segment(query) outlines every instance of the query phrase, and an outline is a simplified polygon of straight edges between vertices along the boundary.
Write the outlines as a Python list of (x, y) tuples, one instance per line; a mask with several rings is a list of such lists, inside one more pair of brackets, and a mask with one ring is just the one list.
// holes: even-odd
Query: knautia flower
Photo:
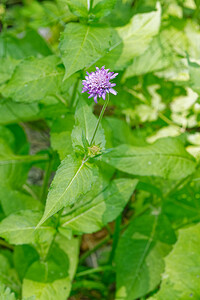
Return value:
[(116, 85), (115, 83), (111, 83), (110, 80), (114, 79), (118, 74), (119, 73), (109, 72), (109, 69), (105, 69), (104, 65), (100, 70), (97, 66), (95, 72), (87, 73), (87, 75), (83, 81), (82, 80), (83, 86), (82, 93), (87, 92), (88, 92), (89, 96), (88, 98), (90, 98), (94, 97), (94, 100), (97, 104), (97, 97), (101, 98), (102, 97), (104, 101), (106, 97), (106, 93), (111, 93), (115, 95), (118, 93), (112, 88)]

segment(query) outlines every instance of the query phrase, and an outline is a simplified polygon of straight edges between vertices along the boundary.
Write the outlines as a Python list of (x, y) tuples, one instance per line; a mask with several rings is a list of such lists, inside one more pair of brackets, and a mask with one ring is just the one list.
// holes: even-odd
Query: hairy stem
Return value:
[(99, 116), (98, 120), (96, 124), (96, 127), (95, 127), (93, 135), (91, 140), (90, 145), (91, 146), (94, 141), (95, 137), (96, 134), (101, 121), (107, 106), (109, 101), (109, 93), (108, 96), (107, 96), (104, 104)]
[(111, 266), (103, 266), (101, 267), (100, 267), (88, 269), (84, 271), (80, 272), (76, 274), (76, 277), (79, 277), (89, 275), (95, 273), (103, 272), (108, 270), (112, 270), (114, 268)]

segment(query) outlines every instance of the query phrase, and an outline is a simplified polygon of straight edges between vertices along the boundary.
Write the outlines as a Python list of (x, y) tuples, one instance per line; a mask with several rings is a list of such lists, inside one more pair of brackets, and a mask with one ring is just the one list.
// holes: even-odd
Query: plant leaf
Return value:
[(8, 83), (1, 88), (1, 92), (4, 97), (11, 97), (14, 101), (23, 102), (31, 102), (38, 101), (44, 98), (45, 96), (58, 93), (61, 86), (62, 81), (64, 73), (64, 69), (58, 66), (60, 63), (60, 59), (53, 55), (42, 58), (30, 58), (23, 61), (17, 66), (12, 77), (11, 78)]
[[(77, 106), (75, 114), (75, 126), (72, 132), (72, 139), (73, 147), (76, 148), (76, 145), (81, 145), (84, 149), (83, 138), (83, 134), (89, 144), (90, 143), (92, 138), (95, 127), (97, 122), (97, 118), (93, 115), (91, 107), (90, 107), (84, 102), (82, 101), (81, 100)], [(101, 125), (100, 125), (97, 132), (93, 143), (95, 145), (99, 145), (103, 150), (105, 146), (105, 140), (104, 131)]]
[(200, 258), (199, 254), (200, 242), (200, 224), (197, 224), (185, 229), (180, 229), (178, 240), (173, 249), (171, 253), (166, 257), (165, 262), (166, 266), (165, 271), (160, 289), (160, 291), (151, 298), (147, 299), (156, 300), (164, 300), (178, 299), (182, 300), (187, 299), (193, 299), (197, 300), (200, 296)]
[(149, 13), (142, 14), (138, 14), (134, 15), (129, 23), (125, 26), (117, 28), (117, 32), (119, 36), (115, 43), (113, 43), (109, 49), (108, 53), (98, 61), (98, 66), (106, 65), (113, 69), (119, 70), (123, 70), (133, 58), (137, 56), (142, 54), (147, 48), (152, 39), (158, 32), (160, 25), (161, 10), (158, 4), (157, 10)]
[(0, 236), (6, 239), (9, 243), (18, 245), (20, 244), (37, 243), (39, 244), (48, 241), (48, 242), (52, 239), (55, 232), (54, 228), (50, 226), (42, 226), (37, 230), (35, 230), (36, 226), (39, 221), (41, 217), (41, 213), (34, 211), (26, 210), (10, 215), (3, 220), (0, 224)]
[(61, 220), (62, 226), (70, 227), (74, 231), (80, 233), (91, 233), (99, 230), (109, 222), (113, 221), (116, 217), (120, 214), (127, 203), (137, 184), (138, 180), (126, 179), (116, 179), (105, 189), (95, 196), (93, 200), (87, 204), (85, 204), (81, 207), (65, 217)]
[(117, 281), (117, 287), (116, 300), (120, 299), (133, 300), (141, 297), (155, 288), (159, 283), (161, 279), (161, 275), (164, 270), (164, 262), (163, 258), (170, 250), (172, 245), (176, 240), (174, 232), (171, 228), (169, 222), (166, 217), (155, 211), (150, 214), (147, 214), (136, 218), (132, 221), (120, 240), (117, 248), (116, 257)]
[(163, 138), (150, 145), (142, 147), (137, 147), (126, 145), (122, 145), (115, 148), (108, 153), (103, 155), (102, 159), (109, 164), (122, 171), (130, 174), (144, 176), (158, 176), (162, 177), (166, 179), (178, 180), (182, 178), (186, 177), (195, 171), (196, 164), (194, 158), (188, 153), (186, 151), (183, 146), (178, 140), (171, 138)]
[(72, 205), (77, 201), (80, 196), (88, 191), (97, 178), (97, 167), (81, 160), (76, 158), (75, 156), (69, 155), (62, 161), (60, 166), (57, 171), (48, 193), (46, 205), (43, 217), (42, 218), (37, 227), (38, 227), (47, 219), (64, 207)]
[(56, 299), (63, 300), (67, 299), (69, 295), (71, 287), (71, 282), (74, 276), (74, 275), (78, 260), (79, 248), (79, 240), (76, 238), (72, 238), (71, 240), (67, 240), (59, 234), (51, 249), (45, 262), (39, 260), (33, 263), (28, 270), (25, 277), (23, 281), (22, 294), (27, 297), (30, 296), (35, 295), (37, 300), (52, 300)]
[(63, 62), (65, 66), (66, 70), (65, 75), (65, 79), (72, 75), (74, 73), (92, 64), (105, 54), (108, 50), (113, 42), (113, 39), (115, 39), (115, 31), (109, 28), (106, 28), (90, 26), (78, 23), (71, 23), (66, 25), (64, 33), (61, 37), (60, 48)]

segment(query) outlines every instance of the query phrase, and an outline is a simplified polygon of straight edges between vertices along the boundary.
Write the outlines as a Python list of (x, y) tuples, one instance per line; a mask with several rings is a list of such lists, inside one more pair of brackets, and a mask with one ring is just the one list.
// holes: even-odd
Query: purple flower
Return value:
[(87, 92), (88, 92), (89, 96), (88, 98), (94, 97), (94, 100), (97, 104), (97, 97), (101, 98), (102, 97), (104, 101), (106, 97), (106, 93), (111, 93), (115, 95), (118, 93), (112, 88), (116, 85), (115, 83), (111, 83), (110, 80), (114, 79), (118, 74), (119, 73), (109, 72), (109, 69), (105, 69), (104, 65), (100, 70), (97, 66), (96, 71), (90, 73), (86, 72), (88, 76), (84, 78), (87, 79), (82, 81), (83, 85), (82, 93)]

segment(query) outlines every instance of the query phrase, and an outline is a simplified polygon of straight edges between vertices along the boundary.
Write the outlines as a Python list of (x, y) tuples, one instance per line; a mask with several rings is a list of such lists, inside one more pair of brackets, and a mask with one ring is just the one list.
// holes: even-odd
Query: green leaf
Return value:
[(8, 33), (4, 34), (1, 35), (0, 40), (0, 58), (10, 57), (17, 60), (26, 58), (31, 56), (40, 57), (50, 55), (52, 54), (52, 52), (48, 46), (46, 42), (38, 33), (38, 32), (32, 29), (29, 29), (24, 32), (23, 31), (23, 36), (17, 37)]
[[(10, 99), (0, 101), (0, 113), (1, 115), (0, 124), (4, 125), (16, 123), (20, 122), (31, 121), (40, 120), (46, 118), (46, 119), (53, 118), (61, 117), (67, 110), (66, 106), (65, 106), (61, 103), (55, 102), (55, 98), (51, 99), (56, 103), (51, 104), (41, 103), (32, 102), (34, 103), (21, 103), (13, 101)], [(46, 102), (47, 99), (43, 100)]]
[(0, 58), (0, 63), (1, 67), (0, 72), (0, 84), (1, 84), (7, 81), (11, 78), (14, 71), (16, 67), (20, 62), (21, 61), (8, 57), (6, 58)]
[(96, 27), (82, 24), (78, 23), (71, 23), (66, 25), (65, 29), (61, 37), (60, 48), (63, 62), (65, 66), (66, 70), (65, 74), (65, 78), (67, 78), (76, 72), (92, 64), (105, 54), (108, 50), (113, 42), (115, 38), (115, 31), (109, 28)]
[[(94, 131), (97, 122), (97, 118), (93, 115), (92, 110), (92, 108), (88, 106), (85, 102), (82, 101), (81, 100), (77, 106), (75, 114), (75, 126), (72, 132), (72, 140), (73, 146), (75, 149), (77, 145), (82, 146), (84, 149), (84, 144), (83, 139), (86, 138), (87, 142), (90, 144)], [(104, 131), (101, 125), (100, 125), (97, 132), (93, 143), (95, 145), (99, 145), (103, 150), (105, 146), (105, 140)]]
[(189, 182), (182, 188), (177, 190), (175, 189), (173, 193), (170, 193), (170, 196), (166, 197), (164, 202), (163, 200), (162, 207), (163, 211), (168, 217), (171, 223), (175, 228), (179, 228), (192, 223), (196, 222), (200, 222), (200, 200), (199, 202), (200, 196), (199, 192), (200, 190), (200, 180), (199, 182), (200, 174), (200, 170), (198, 170), (193, 176)]
[(13, 190), (8, 187), (4, 186), (0, 186), (0, 201), (4, 212), (6, 216), (17, 212), (21, 210), (41, 210), (43, 206), (42, 205), (39, 201), (26, 194), (16, 190)]
[(47, 241), (48, 243), (52, 239), (55, 232), (54, 228), (50, 226), (42, 226), (37, 230), (35, 230), (36, 226), (39, 221), (41, 217), (41, 213), (28, 210), (9, 215), (7, 218), (5, 218), (0, 224), (0, 236), (6, 239), (9, 243), (14, 244), (26, 244), (31, 243), (38, 244), (43, 243)]
[(96, 166), (89, 163), (83, 160), (79, 159), (72, 155), (68, 155), (62, 162), (57, 171), (48, 193), (46, 205), (43, 217), (42, 218), (38, 225), (38, 227), (47, 219), (64, 207), (73, 205), (77, 201), (79, 197), (87, 192), (91, 188), (92, 184), (96, 181), (97, 177), (98, 170)]
[(121, 70), (135, 57), (142, 54), (147, 48), (152, 39), (158, 32), (160, 24), (160, 16), (161, 12), (160, 10), (160, 6), (158, 6), (158, 10), (153, 12), (143, 14), (139, 14), (135, 15), (127, 25), (122, 27), (117, 28), (117, 32), (119, 36), (115, 43), (112, 44), (110, 48), (108, 53), (98, 61), (98, 66), (105, 65), (118, 70)]
[(178, 299), (183, 300), (190, 299), (198, 300), (200, 293), (200, 258), (199, 254), (200, 242), (200, 223), (189, 228), (183, 229), (180, 230), (178, 240), (173, 249), (171, 253), (166, 257), (165, 262), (165, 271), (160, 289), (160, 291), (151, 298), (148, 299), (155, 300), (164, 300)]
[(16, 245), (14, 249), (14, 262), (15, 268), (17, 271), (20, 279), (22, 280), (24, 277), (28, 269), (33, 263), (39, 259), (39, 255), (36, 250), (32, 246), (28, 245)]
[(196, 164), (194, 159), (191, 155), (187, 153), (182, 144), (178, 140), (171, 138), (164, 138), (159, 140), (158, 140), (153, 144), (143, 147), (137, 147), (126, 145), (122, 145), (115, 148), (108, 153), (103, 155), (102, 159), (109, 164), (122, 171), (130, 174), (144, 176), (158, 176), (162, 177), (166, 179), (178, 180), (182, 178), (186, 177), (195, 171)]
[(126, 179), (116, 179), (105, 189), (96, 195), (92, 201), (87, 204), (83, 204), (83, 206), (76, 210), (71, 214), (69, 214), (61, 219), (62, 226), (70, 227), (74, 231), (80, 233), (91, 233), (99, 230), (109, 222), (113, 221), (116, 217), (120, 214), (127, 203), (137, 184), (138, 180)]
[(55, 242), (52, 247), (48, 255), (47, 259), (43, 262), (39, 260), (33, 263), (28, 270), (25, 277), (23, 281), (22, 294), (27, 297), (30, 296), (35, 295), (37, 300), (52, 300), (56, 299), (63, 300), (67, 299), (69, 295), (71, 287), (71, 281), (73, 278), (76, 267), (78, 260), (78, 255), (79, 243), (77, 238), (72, 238), (71, 240), (67, 240), (58, 234)]
[(117, 118), (111, 117), (105, 117), (102, 119), (102, 123), (106, 137), (106, 144), (107, 148), (110, 148), (115, 147), (122, 144), (141, 145), (141, 142), (137, 136), (134, 136), (133, 131), (132, 131), (130, 126), (123, 120)]
[(120, 240), (117, 248), (116, 257), (117, 283), (117, 291), (115, 299), (133, 300), (141, 297), (155, 288), (159, 283), (161, 279), (161, 275), (164, 270), (164, 262), (163, 257), (171, 250), (171, 245), (175, 242), (176, 238), (174, 233), (170, 226), (169, 222), (165, 216), (159, 214), (159, 212), (155, 210), (151, 214), (147, 214), (137, 218), (132, 221)]
[(70, 280), (72, 280), (74, 277), (76, 272), (77, 264), (78, 266), (79, 254), (80, 242), (79, 238), (75, 237), (77, 238), (74, 237), (69, 240), (67, 239), (63, 236), (59, 234), (57, 234), (55, 241), (63, 251), (67, 254), (69, 261), (69, 267), (68, 272)]
[(48, 160), (48, 156), (44, 155), (20, 155), (14, 154), (12, 150), (5, 140), (0, 137), (0, 179), (1, 185), (9, 185), (15, 188), (21, 187), (21, 186), (26, 180), (27, 175), (28, 171), (32, 164), (36, 162), (43, 162)]
[(50, 56), (43, 58), (30, 58), (23, 61), (17, 66), (11, 79), (6, 85), (1, 88), (1, 92), (4, 97), (11, 97), (14, 101), (23, 102), (31, 102), (38, 101), (44, 98), (45, 96), (58, 93), (61, 86), (64, 73), (63, 67), (58, 66), (60, 63), (60, 59), (55, 56)]
[(51, 145), (54, 150), (58, 151), (61, 160), (65, 158), (67, 155), (71, 153), (73, 149), (72, 144), (71, 138), (71, 134), (74, 124), (74, 115), (69, 113), (67, 114), (57, 118), (53, 123), (51, 129), (50, 137), (51, 141)]
[(111, 13), (111, 11), (114, 7), (117, 1), (118, 0), (94, 0), (93, 5), (93, 7), (91, 13), (95, 15), (96, 18), (100, 18), (106, 16)]
[(88, 16), (88, 1), (86, 0), (68, 0), (66, 1), (69, 8), (73, 14), (81, 18), (87, 18)]

